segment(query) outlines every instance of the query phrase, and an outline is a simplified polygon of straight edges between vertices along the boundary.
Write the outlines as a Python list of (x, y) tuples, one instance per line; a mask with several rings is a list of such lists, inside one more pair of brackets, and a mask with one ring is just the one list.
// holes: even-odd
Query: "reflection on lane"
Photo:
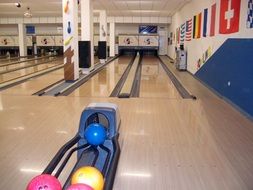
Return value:
[(109, 96), (119, 80), (132, 58), (132, 56), (122, 56), (112, 62), (97, 74), (94, 76), (81, 86), (68, 96), (75, 96), (96, 97), (107, 97)]
[(2, 94), (6, 94), (25, 95), (31, 95), (40, 90), (59, 80), (63, 79), (64, 72), (63, 68), (46, 74), (38, 77), (36, 77), (31, 80), (29, 80), (13, 87), (7, 89), (3, 91), (1, 91)]
[(0, 77), (0, 83), (6, 82), (6, 81), (10, 80), (23, 76), (34, 73), (35, 72), (52, 67), (57, 66), (55, 65), (62, 64), (63, 62), (63, 61), (61, 58), (60, 60), (51, 62), (49, 63), (39, 65), (32, 67), (31, 67), (24, 69), (19, 70), (4, 74), (1, 74)]
[(140, 93), (140, 97), (165, 98), (181, 98), (177, 90), (171, 81), (162, 67), (159, 61), (159, 59), (153, 56), (144, 56), (142, 60), (142, 69), (141, 78)]
[[(46, 61), (57, 59), (56, 57), (43, 57), (45, 58), (40, 58), (37, 60), (26, 61), (14, 64), (11, 64), (12, 62), (1, 64), (0, 65), (0, 72), (9, 71), (13, 69), (16, 69), (28, 66), (32, 66), (33, 65), (42, 63)], [(9, 65), (10, 64), (12, 65)]]

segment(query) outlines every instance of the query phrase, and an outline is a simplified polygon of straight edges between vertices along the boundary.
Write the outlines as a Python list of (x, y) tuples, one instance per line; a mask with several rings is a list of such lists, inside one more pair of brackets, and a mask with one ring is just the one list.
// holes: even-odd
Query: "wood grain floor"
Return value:
[(63, 63), (62, 59), (48, 63), (43, 64), (31, 67), (23, 69), (22, 69), (15, 71), (3, 74), (0, 74), (0, 83), (6, 82), (6, 81), (14, 79), (18, 77), (19, 77), (33, 73), (41, 70), (56, 66), (56, 65), (61, 64)]
[(159, 59), (153, 56), (144, 56), (142, 62), (142, 66), (140, 92), (140, 97), (159, 98), (181, 98), (180, 95), (175, 87), (160, 64)]
[[(44, 58), (39, 58), (39, 60), (35, 60), (25, 61), (28, 59), (23, 59), (24, 62), (13, 64), (10, 63), (12, 63), (19, 62), (16, 60), (7, 62), (7, 63), (0, 63), (0, 72), (12, 70), (10, 69), (17, 69), (21, 67), (28, 66), (40, 63), (54, 59), (56, 58), (50, 57), (46, 57)], [(10, 64), (12, 65), (8, 65), (6, 64)], [(7, 65), (5, 66), (3, 65)]]
[[(122, 120), (120, 131), (120, 144), (122, 150), (114, 185), (114, 190), (131, 190), (136, 189), (159, 190), (253, 190), (253, 123), (221, 99), (214, 95), (188, 74), (174, 70), (175, 74), (188, 90), (198, 97), (198, 101), (177, 98), (151, 97), (129, 99), (82, 97), (39, 97), (21, 93), (16, 90), (8, 93), (0, 92), (0, 174), (1, 178), (0, 189), (6, 189), (11, 190), (24, 189), (28, 181), (35, 175), (39, 174), (53, 157), (57, 150), (77, 132), (81, 112), (90, 102), (112, 102), (118, 104)], [(75, 160), (75, 156), (69, 163), (60, 179), (64, 181)], [(29, 85), (19, 85), (20, 90), (29, 91)], [(30, 89), (37, 87), (35, 80)]]
[(7, 89), (1, 92), (2, 94), (15, 95), (15, 96), (17, 95), (21, 96), (25, 95), (29, 96), (50, 85), (64, 78), (64, 71), (63, 69), (59, 69), (59, 70), (54, 71), (45, 75), (43, 75), (39, 77), (34, 78), (28, 81)]
[(124, 56), (115, 60), (109, 64), (109, 65), (94, 76), (87, 82), (77, 89), (72, 93), (68, 96), (85, 97), (109, 97), (111, 93), (127, 67), (132, 58), (132, 56)]

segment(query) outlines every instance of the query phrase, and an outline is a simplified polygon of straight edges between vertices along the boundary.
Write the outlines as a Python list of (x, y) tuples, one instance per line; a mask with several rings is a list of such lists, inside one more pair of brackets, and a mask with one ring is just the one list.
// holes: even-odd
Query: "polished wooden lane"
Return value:
[[(0, 64), (0, 72), (9, 71), (13, 69), (16, 69), (24, 67), (29, 66), (36, 64), (43, 63), (43, 62), (51, 60), (56, 59), (55, 57), (44, 57), (46, 58), (41, 58), (37, 60), (34, 60), (22, 62), (18, 63), (5, 66), (4, 65), (6, 64)], [(5, 63), (8, 64), (10, 63)]]
[[(9, 57), (4, 59), (0, 59), (0, 64), (4, 64), (9, 62), (18, 61), (21, 59), (20, 57), (11, 57), (9, 58)], [(24, 60), (29, 58), (27, 58), (27, 57), (26, 58), (21, 58), (24, 59)]]
[[(211, 92), (199, 82), (186, 72), (177, 72), (167, 58), (163, 57), (172, 71), (189, 91), (198, 97), (198, 101), (184, 100), (180, 98), (164, 98), (157, 93), (157, 98), (122, 99), (112, 98), (75, 97), (48, 97), (26, 96), (26, 93), (18, 93), (18, 88), (12, 92), (0, 91), (0, 174), (1, 178), (0, 189), (6, 189), (11, 190), (24, 189), (29, 180), (34, 176), (40, 174), (61, 146), (77, 133), (81, 111), (91, 102), (112, 102), (118, 104), (122, 120), (120, 130), (120, 143), (122, 152), (120, 158), (114, 186), (114, 190), (131, 190), (135, 189), (158, 190), (248, 190), (253, 188), (253, 123), (228, 104)], [(74, 155), (60, 179), (64, 181), (76, 158)], [(25, 86), (31, 86), (27, 90), (35, 89), (36, 84), (40, 85), (41, 81), (34, 82), (30, 81), (19, 88), (25, 90)], [(109, 80), (104, 72), (96, 83), (95, 88)], [(119, 68), (115, 67), (107, 74), (120, 73)], [(96, 94), (91, 92), (90, 96), (100, 96), (102, 90), (97, 90)]]
[(57, 70), (41, 76), (33, 78), (32, 79), (20, 84), (2, 91), (1, 93), (3, 94), (14, 95), (31, 95), (48, 86), (62, 79), (63, 79), (64, 71), (63, 69), (58, 69), (60, 70)]
[(144, 56), (142, 62), (141, 82), (140, 87), (140, 97), (144, 97), (163, 98), (181, 98), (180, 95), (175, 87), (160, 64), (159, 59), (153, 56)]
[[(3, 91), (2, 90), (2, 94), (16, 95), (31, 95), (48, 86), (64, 78), (64, 71), (63, 69), (59, 69), (59, 70), (54, 71), (42, 76), (36, 77), (23, 83), (13, 87), (7, 89)], [(97, 62), (100, 60), (95, 56), (94, 59)], [(52, 63), (54, 63), (53, 61)]]
[[(120, 131), (120, 144), (122, 149), (115, 181), (114, 190), (121, 190), (144, 189), (151, 190), (156, 189), (193, 190), (244, 190), (253, 188), (253, 124), (227, 104), (215, 99), (191, 100), (156, 98), (123, 99), (105, 98), (61, 97), (57, 98), (53, 97), (16, 96), (0, 95), (0, 102), (0, 132), (1, 136), (0, 147), (0, 158), (1, 176), (0, 189), (6, 189), (11, 190), (24, 189), (30, 179), (41, 172), (52, 158), (58, 149), (77, 133), (81, 110), (91, 102), (113, 102), (119, 105), (122, 121)], [(75, 155), (60, 178), (63, 180), (74, 163)]]
[(59, 60), (48, 63), (43, 64), (31, 67), (24, 69), (22, 69), (15, 71), (4, 74), (1, 74), (0, 77), (0, 81), (1, 83), (15, 78), (30, 74), (41, 70), (55, 66), (59, 64), (62, 64), (63, 63), (62, 59), (57, 59)]
[(94, 56), (94, 64), (100, 63), (99, 62), (98, 56)]
[(122, 56), (112, 62), (97, 74), (94, 76), (68, 96), (74, 96), (93, 97), (108, 97), (111, 93), (125, 70), (129, 63), (132, 58), (132, 56)]
[(160, 57), (169, 68), (170, 70), (177, 78), (182, 84), (190, 93), (194, 95), (198, 98), (204, 99), (208, 99), (212, 98), (217, 99), (218, 97), (213, 93), (209, 90), (197, 80), (190, 74), (187, 72), (181, 72), (176, 69), (174, 64), (170, 62), (172, 60), (165, 56), (160, 56)]

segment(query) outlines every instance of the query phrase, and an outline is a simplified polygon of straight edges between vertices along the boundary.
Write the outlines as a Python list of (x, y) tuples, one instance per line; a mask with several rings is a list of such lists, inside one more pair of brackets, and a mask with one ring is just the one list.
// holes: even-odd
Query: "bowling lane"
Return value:
[(50, 57), (47, 57), (37, 60), (23, 62), (11, 65), (6, 66), (2, 66), (9, 63), (15, 62), (16, 61), (9, 62), (2, 64), (0, 64), (0, 72), (8, 71), (14, 69), (22, 68), (23, 67), (32, 65), (37, 64), (43, 63), (43, 62), (55, 59), (57, 59), (52, 57), (48, 58)]
[(151, 98), (170, 98), (181, 99), (181, 97), (177, 90), (171, 81), (162, 67), (159, 61), (159, 59), (153, 56), (144, 56), (142, 60), (141, 85), (140, 83), (140, 97)]
[(132, 56), (122, 56), (112, 62), (97, 74), (84, 84), (68, 96), (93, 97), (107, 97), (109, 96), (124, 72), (129, 63), (132, 58)]
[(1, 91), (1, 94), (14, 95), (31, 95), (48, 86), (62, 79), (63, 79), (64, 71), (64, 69), (62, 68), (44, 75), (37, 77), (20, 84), (13, 87), (7, 89), (3, 91)]
[(24, 69), (22, 69), (15, 71), (9, 73), (3, 74), (0, 75), (0, 83), (2, 83), (16, 78), (21, 77), (26, 75), (31, 74), (35, 72), (40, 71), (44, 69), (50, 68), (55, 66), (59, 64), (62, 64), (63, 62), (62, 58), (61, 58), (52, 62), (35, 66)]
[[(1, 190), (24, 190), (30, 179), (42, 172), (59, 149), (77, 133), (81, 112), (90, 102), (109, 102), (116, 103), (119, 107), (121, 117), (120, 134), (120, 141), (121, 153), (114, 184), (114, 190), (171, 190), (251, 190), (252, 182), (253, 158), (253, 123), (221, 99), (212, 99), (192, 101), (190, 100), (143, 98), (133, 98), (127, 99), (109, 98), (61, 97), (57, 98), (51, 97), (37, 97), (0, 95), (1, 119), (0, 132), (1, 136), (0, 147), (0, 161)], [(62, 184), (76, 162), (76, 152), (60, 177)]]
[(100, 63), (99, 62), (98, 56), (94, 56), (94, 64)]
[(30, 56), (28, 57), (21, 58), (19, 57), (13, 57), (4, 59), (0, 59), (0, 65), (3, 64), (12, 63), (10, 62), (15, 62), (23, 60), (25, 60), (23, 61), (28, 60), (34, 58)]
[[(12, 95), (31, 95), (48, 86), (64, 78), (64, 69), (59, 69), (57, 70), (44, 75), (37, 77), (15, 86), (7, 89), (3, 91), (1, 91), (1, 94)], [(95, 62), (98, 62), (100, 60), (96, 57), (94, 58)]]
[[(20, 57), (12, 57), (10, 58), (4, 58), (0, 59), (0, 64), (2, 64), (10, 62), (17, 61), (21, 59)], [(22, 58), (25, 59), (29, 59), (27, 58)]]

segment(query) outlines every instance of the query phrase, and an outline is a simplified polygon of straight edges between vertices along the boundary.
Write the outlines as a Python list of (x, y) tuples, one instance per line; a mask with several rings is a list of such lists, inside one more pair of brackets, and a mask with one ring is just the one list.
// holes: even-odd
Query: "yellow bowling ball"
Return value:
[(87, 166), (86, 167), (82, 167), (77, 170), (73, 175), (71, 179), (71, 184), (84, 184), (88, 185), (94, 189), (92, 190), (103, 190), (104, 182), (103, 176), (99, 170), (93, 167)]

